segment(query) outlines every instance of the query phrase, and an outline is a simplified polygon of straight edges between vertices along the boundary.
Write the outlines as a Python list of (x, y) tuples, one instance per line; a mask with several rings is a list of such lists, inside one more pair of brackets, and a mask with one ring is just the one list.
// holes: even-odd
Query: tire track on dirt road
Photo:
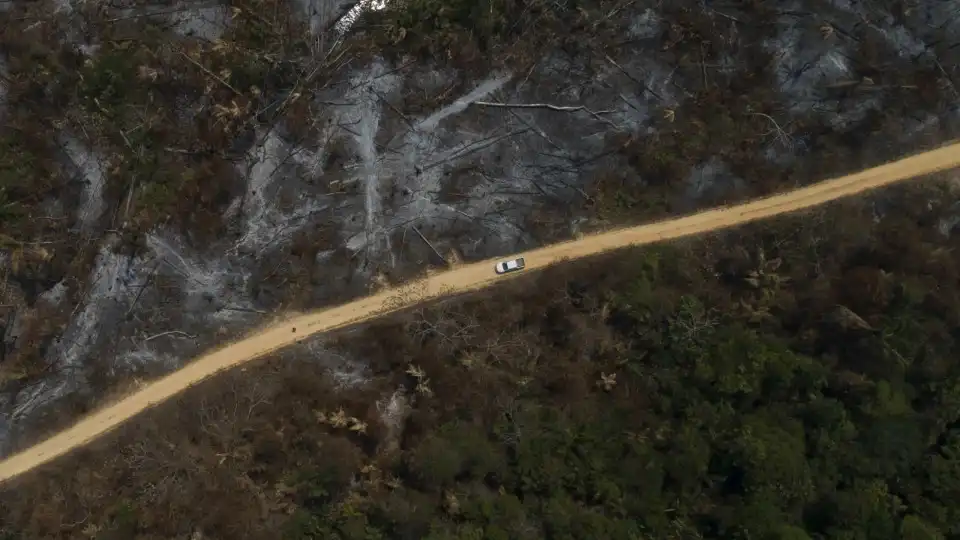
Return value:
[[(316, 333), (340, 329), (407, 308), (438, 297), (480, 289), (503, 279), (493, 272), (493, 260), (465, 265), (433, 275), (396, 289), (388, 290), (336, 307), (290, 318), (197, 359), (177, 371), (152, 382), (136, 392), (82, 419), (78, 423), (40, 443), (0, 462), (0, 482), (16, 477), (90, 442), (147, 409), (224, 370), (243, 364), (294, 343)], [(729, 207), (718, 208), (685, 217), (597, 234), (532, 250), (518, 255), (525, 257), (527, 271), (541, 269), (565, 260), (593, 256), (613, 249), (673, 239), (727, 228), (753, 221), (805, 209), (905, 180), (960, 166), (960, 142), (861, 172), (822, 182), (785, 193)]]

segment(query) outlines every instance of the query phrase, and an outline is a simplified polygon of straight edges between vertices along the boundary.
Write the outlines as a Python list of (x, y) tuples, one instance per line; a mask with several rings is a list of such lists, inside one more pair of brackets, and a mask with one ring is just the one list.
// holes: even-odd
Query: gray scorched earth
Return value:
[[(71, 189), (42, 199), (42, 218), (69, 222), (68, 241), (84, 246), (87, 263), (79, 275), (42, 269), (64, 238), (17, 246), (0, 243), (0, 331), (4, 363), (32, 346), (46, 368), (28, 378), (10, 377), (0, 385), (0, 437), (3, 454), (22, 446), (43, 426), (59, 425), (130, 381), (169, 372), (203, 352), (289, 310), (306, 310), (342, 301), (454, 259), (475, 260), (519, 251), (603, 227), (643, 221), (760, 194), (894, 158), (957, 134), (960, 39), (960, 7), (948, 1), (915, 2), (909, 12), (880, 8), (880, 2), (785, 2), (765, 11), (762, 32), (752, 11), (693, 1), (664, 12), (651, 2), (624, 2), (608, 14), (619, 31), (614, 43), (546, 48), (521, 65), (493, 61), (481, 72), (415, 56), (376, 53), (339, 63), (327, 84), (295, 96), (311, 102), (308, 134), (296, 136), (283, 121), (260, 122), (230, 142), (236, 150), (229, 173), (239, 186), (222, 206), (220, 231), (211, 237), (160, 223), (129, 247), (118, 219), (130, 195), (108, 190), (109, 146), (67, 123), (55, 136), (57, 169)], [(288, 9), (303, 22), (315, 55), (351, 56), (351, 44), (365, 39), (364, 11), (404, 9), (370, 1), (344, 8), (332, 1), (291, 0)], [(165, 20), (169, 39), (218, 41), (233, 25), (229, 8), (206, 2), (201, 5), (128, 3), (110, 16), (120, 18), (148, 13)], [(59, 0), (52, 11), (69, 30), (59, 39), (95, 62), (103, 45), (83, 30), (80, 3)], [(317, 341), (302, 346), (302, 355), (325, 363), (343, 384), (363, 384), (365, 359), (334, 354)], [(39, 347), (29, 342), (45, 319), (60, 323)], [(206, 105), (200, 100), (184, 106), (182, 121), (187, 122)], [(22, 272), (24, 250), (33, 250), (33, 273)], [(22, 52), (9, 47), (0, 58), (0, 73), (7, 73), (8, 57)], [(946, 216), (940, 230), (949, 235), (960, 218)], [(0, 82), (0, 116), (12, 107)]]

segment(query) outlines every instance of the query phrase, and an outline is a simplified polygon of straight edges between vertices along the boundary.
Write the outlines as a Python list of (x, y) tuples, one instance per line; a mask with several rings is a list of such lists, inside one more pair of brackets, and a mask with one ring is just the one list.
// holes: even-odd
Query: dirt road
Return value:
[[(482, 288), (499, 280), (493, 270), (493, 260), (463, 266), (427, 278), (398, 290), (389, 290), (337, 307), (289, 319), (243, 340), (195, 360), (180, 370), (151, 383), (135, 393), (83, 419), (78, 423), (43, 442), (0, 463), (0, 482), (10, 479), (82, 446), (150, 407), (221, 371), (250, 361), (316, 333), (338, 329), (416, 304), (432, 297)], [(759, 219), (799, 210), (908, 179), (960, 166), (960, 142), (865, 171), (820, 183), (787, 193), (731, 207), (712, 210), (686, 217), (584, 237), (579, 240), (561, 243), (524, 253), (528, 271), (543, 268), (566, 259), (586, 257), (616, 248), (644, 244), (721, 229)]]

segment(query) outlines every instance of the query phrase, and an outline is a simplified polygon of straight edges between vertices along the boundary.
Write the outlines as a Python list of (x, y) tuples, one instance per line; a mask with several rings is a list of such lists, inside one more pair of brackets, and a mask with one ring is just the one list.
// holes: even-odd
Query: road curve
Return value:
[[(179, 370), (145, 386), (133, 394), (82, 419), (75, 425), (34, 446), (0, 462), (0, 482), (16, 477), (88, 443), (145, 410), (164, 401), (219, 372), (253, 360), (316, 333), (339, 329), (409, 307), (431, 298), (483, 288), (497, 281), (492, 260), (460, 266), (423, 279), (398, 289), (387, 290), (344, 305), (288, 319), (247, 338), (196, 359)], [(523, 253), (528, 271), (543, 268), (564, 260), (591, 256), (613, 249), (656, 242), (722, 229), (752, 221), (804, 209), (908, 179), (960, 166), (960, 142), (854, 174), (826, 181), (789, 192), (735, 206), (715, 209), (685, 217), (587, 236), (579, 240), (564, 242)]]

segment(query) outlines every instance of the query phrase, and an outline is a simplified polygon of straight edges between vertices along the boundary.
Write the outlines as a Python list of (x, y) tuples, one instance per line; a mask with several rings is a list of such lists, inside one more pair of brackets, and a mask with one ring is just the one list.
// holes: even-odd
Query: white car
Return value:
[(497, 263), (495, 267), (496, 274), (504, 274), (525, 269), (525, 262), (523, 257), (515, 259), (504, 261)]

